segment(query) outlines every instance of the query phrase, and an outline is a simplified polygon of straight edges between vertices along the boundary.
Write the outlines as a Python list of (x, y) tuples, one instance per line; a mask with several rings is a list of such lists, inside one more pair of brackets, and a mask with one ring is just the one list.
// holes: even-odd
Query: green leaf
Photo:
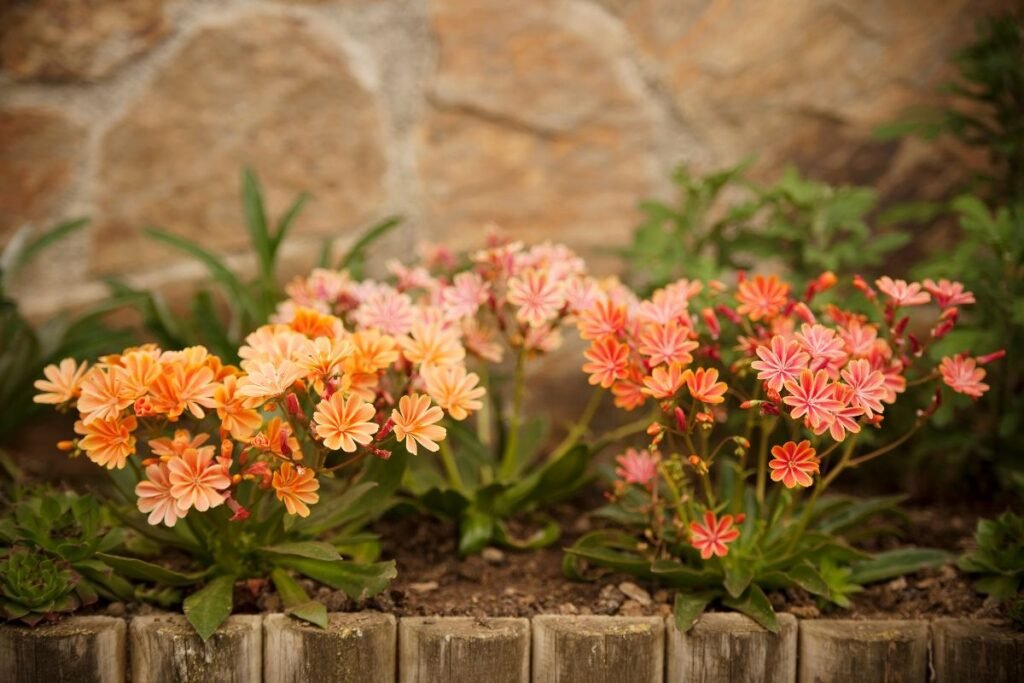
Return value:
[(980, 579), (974, 583), (975, 589), (979, 592), (993, 597), (999, 600), (1005, 600), (1017, 594), (1021, 581), (1018, 577), (1012, 576), (987, 576), (984, 578)]
[(276, 231), (271, 240), (271, 253), (272, 259), (276, 259), (280, 246), (290, 230), (295, 220), (310, 198), (307, 193), (300, 193), (279, 220), (276, 226)]
[(342, 559), (337, 550), (329, 544), (316, 541), (305, 541), (303, 542), (285, 543), (267, 547), (261, 548), (261, 553), (277, 556), (287, 556), (305, 558), (316, 560), (328, 561), (328, 562)]
[(171, 586), (185, 586), (195, 584), (205, 576), (207, 572), (201, 572), (190, 574), (180, 573), (140, 559), (115, 555), (106, 553), (99, 553), (95, 556), (119, 574), (128, 578), (159, 583)]
[(215, 577), (203, 588), (187, 597), (184, 601), (183, 606), (184, 614), (204, 642), (208, 639), (231, 613), (233, 605), (233, 590), (236, 577), (228, 575)]
[(368, 248), (401, 223), (403, 218), (397, 216), (387, 218), (376, 224), (365, 231), (342, 257), (338, 265), (338, 270), (348, 269), (354, 278), (359, 278)]
[(270, 576), (288, 614), (323, 628), (327, 627), (328, 619), (326, 606), (319, 602), (311, 599), (301, 585), (283, 569), (277, 568), (272, 571)]
[(278, 566), (290, 568), (331, 587), (343, 591), (350, 597), (357, 600), (377, 594), (386, 589), (389, 583), (397, 574), (394, 561), (363, 564), (344, 560), (328, 561), (283, 554), (274, 560)]
[(716, 596), (715, 591), (699, 591), (695, 592), (676, 592), (673, 612), (677, 629), (683, 633), (688, 632), (695, 624), (697, 620), (703, 613), (708, 605)]
[(494, 540), (502, 546), (519, 550), (529, 550), (547, 547), (556, 542), (561, 534), (561, 528), (554, 520), (548, 519), (543, 526), (525, 538), (517, 538), (511, 534), (505, 521), (496, 518)]
[(769, 600), (760, 587), (753, 583), (741, 598), (723, 597), (722, 604), (748, 616), (760, 625), (773, 633), (778, 633), (779, 629), (776, 616)]
[(286, 610), (288, 614), (296, 618), (320, 627), (326, 629), (328, 625), (328, 614), (326, 606), (321, 602), (314, 600), (309, 601)]
[(858, 525), (874, 515), (882, 513), (896, 513), (898, 505), (902, 503), (908, 496), (902, 495), (875, 497), (856, 501), (844, 506), (833, 509), (829, 514), (823, 515), (814, 526), (815, 531), (819, 531), (825, 534), (835, 534)]
[(849, 581), (856, 584), (865, 584), (881, 581), (916, 572), (922, 569), (940, 566), (951, 561), (953, 557), (950, 553), (936, 549), (914, 548), (905, 548), (879, 553), (871, 559), (853, 565)]
[(726, 568), (724, 585), (729, 595), (735, 598), (740, 597), (745, 591), (750, 584), (754, 577), (754, 569), (749, 563), (741, 562), (739, 566)]
[(60, 223), (54, 227), (44, 232), (27, 243), (22, 247), (11, 257), (9, 262), (4, 264), (10, 276), (14, 275), (38, 254), (53, 244), (63, 239), (72, 233), (85, 227), (89, 221), (86, 217)]
[(250, 241), (259, 261), (261, 276), (265, 282), (273, 277), (273, 253), (262, 194), (259, 183), (251, 168), (247, 167), (243, 170), (242, 187), (242, 196), (247, 228), (250, 236)]
[(585, 445), (581, 444), (572, 448), (556, 460), (551, 460), (498, 496), (493, 507), (499, 516), (507, 517), (535, 503), (549, 504), (564, 499), (569, 496), (585, 482), (584, 474), (591, 455), (590, 451)]
[(627, 573), (643, 578), (653, 578), (650, 561), (635, 550), (638, 541), (629, 535), (614, 532), (599, 531), (586, 534), (578, 539), (574, 545), (566, 549), (566, 555), (563, 559), (563, 571), (568, 578), (576, 580), (584, 580), (583, 568), (578, 560), (584, 560), (593, 565)]
[(471, 555), (479, 552), (489, 544), (495, 537), (496, 520), (492, 515), (478, 510), (471, 506), (464, 511), (459, 520), (459, 554), (463, 556)]
[(808, 563), (804, 563), (796, 566), (785, 572), (785, 576), (791, 581), (797, 585), (810, 593), (826, 597), (829, 595), (829, 588), (827, 584), (815, 568)]

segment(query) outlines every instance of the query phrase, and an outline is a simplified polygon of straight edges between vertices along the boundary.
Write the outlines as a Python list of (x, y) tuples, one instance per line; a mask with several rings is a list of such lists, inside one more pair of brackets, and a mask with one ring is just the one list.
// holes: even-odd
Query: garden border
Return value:
[(211, 681), (286, 683), (302, 681), (501, 683), (660, 683), (664, 681), (702, 681), (759, 680), (777, 682), (919, 681), (996, 683), (1024, 680), (1024, 633), (997, 621), (941, 618), (936, 620), (799, 620), (788, 614), (779, 615), (780, 632), (773, 635), (738, 613), (704, 614), (690, 633), (680, 634), (670, 617), (579, 616), (539, 615), (532, 618), (397, 617), (379, 612), (331, 613), (328, 629), (316, 628), (281, 614), (231, 616), (205, 644), (179, 614), (164, 614), (126, 619), (97, 616), (77, 617), (33, 629), (11, 625), (0, 626), (0, 680), (10, 683), (75, 681), (105, 683), (156, 683)]

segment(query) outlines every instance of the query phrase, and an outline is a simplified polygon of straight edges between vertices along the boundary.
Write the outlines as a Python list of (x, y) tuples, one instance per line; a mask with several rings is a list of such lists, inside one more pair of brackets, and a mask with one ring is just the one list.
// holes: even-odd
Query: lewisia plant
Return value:
[[(573, 329), (577, 314), (603, 299), (628, 297), (617, 282), (600, 282), (587, 275), (583, 260), (566, 247), (549, 243), (528, 247), (492, 231), (483, 249), (459, 255), (443, 247), (428, 247), (417, 264), (388, 263), (389, 281), (353, 280), (346, 271), (318, 270), (286, 287), (291, 298), (279, 307), (278, 320), (290, 321), (297, 311), (310, 308), (339, 316), (353, 330), (374, 330), (397, 337), (405, 361), (411, 365), (417, 387), (446, 413), (443, 425), (451, 438), (437, 444), (437, 456), (410, 458), (403, 484), (407, 495), (421, 510), (458, 522), (460, 554), (476, 553), (491, 543), (516, 548), (541, 547), (557, 540), (560, 528), (544, 512), (545, 507), (570, 495), (583, 481), (591, 450), (582, 443), (601, 397), (598, 393), (558, 445), (544, 449), (549, 426), (544, 418), (527, 416), (527, 373), (529, 364), (561, 347), (565, 328)], [(513, 534), (507, 521), (520, 515), (537, 530), (524, 536)]]
[[(460, 345), (428, 358), (414, 354), (415, 338), (371, 328), (348, 331), (337, 316), (295, 307), (287, 324), (267, 324), (249, 335), (238, 353), (241, 367), (229, 366), (200, 346), (169, 352), (150, 344), (105, 357), (90, 367), (68, 359), (46, 369), (35, 401), (77, 411), (76, 438), (59, 446), (108, 470), (125, 505), (120, 511), (123, 520), (164, 549), (176, 549), (192, 561), (186, 570), (175, 570), (137, 558), (106, 556), (100, 558), (124, 576), (177, 587), (203, 582), (206, 586), (184, 600), (185, 614), (205, 639), (231, 611), (234, 582), (245, 579), (255, 591), (269, 576), (286, 606), (296, 616), (324, 626), (326, 607), (310, 599), (294, 576), (295, 572), (360, 598), (383, 590), (395, 573), (393, 562), (376, 562), (377, 542), (357, 530), (379, 512), (398, 486), (407, 454), (438, 449), (447, 434), (440, 424), (446, 412), (423, 390), (421, 374), (432, 372), (444, 377), (465, 376)], [(443, 403), (446, 410), (463, 415), (468, 408), (455, 400)]]
[[(907, 549), (871, 556), (848, 545), (842, 535), (900, 499), (859, 500), (825, 493), (841, 474), (896, 450), (927, 422), (947, 390), (977, 398), (986, 391), (984, 364), (1002, 354), (978, 358), (963, 354), (933, 360), (929, 347), (955, 328), (961, 307), (975, 300), (960, 284), (946, 281), (914, 283), (883, 277), (872, 286), (857, 276), (850, 291), (837, 291), (837, 277), (825, 272), (800, 294), (775, 276), (740, 277), (735, 291), (720, 282), (679, 281), (632, 305), (602, 301), (579, 315), (580, 331), (591, 343), (583, 368), (593, 384), (609, 389), (620, 409), (649, 413), (646, 446), (619, 455), (610, 506), (603, 511), (624, 528), (585, 535), (568, 551), (566, 572), (580, 579), (588, 566), (627, 571), (678, 589), (675, 608), (679, 628), (687, 630), (712, 600), (747, 614), (771, 630), (777, 621), (765, 591), (799, 588), (842, 607), (863, 583), (885, 579), (948, 560), (946, 554), (926, 549)], [(898, 400), (924, 396), (912, 424), (894, 435), (886, 418)]]

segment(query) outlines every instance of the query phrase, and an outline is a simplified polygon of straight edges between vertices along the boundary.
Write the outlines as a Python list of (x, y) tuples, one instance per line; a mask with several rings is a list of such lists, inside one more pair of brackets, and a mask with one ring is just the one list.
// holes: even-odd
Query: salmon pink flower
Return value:
[(881, 413), (885, 410), (882, 401), (886, 398), (885, 379), (883, 373), (873, 369), (868, 361), (864, 359), (860, 359), (849, 362), (848, 367), (841, 371), (841, 377), (852, 390), (851, 404), (863, 409), (865, 416), (870, 419), (874, 413)]
[(309, 516), (310, 512), (308, 505), (318, 503), (319, 495), (315, 492), (319, 489), (320, 485), (312, 469), (296, 466), (289, 462), (285, 462), (273, 475), (272, 483), (276, 496), (284, 505), (288, 514), (297, 515), (304, 518)]
[(835, 419), (835, 413), (842, 409), (842, 403), (834, 398), (834, 391), (828, 374), (824, 369), (813, 373), (809, 370), (802, 370), (799, 380), (787, 380), (783, 385), (790, 395), (783, 397), (783, 402), (792, 408), (791, 418), (798, 419), (806, 415), (809, 424), (814, 428), (820, 425), (830, 425)]
[(292, 330), (308, 338), (315, 338), (324, 337), (333, 339), (342, 336), (343, 328), (341, 321), (335, 316), (307, 307), (299, 307), (294, 310), (292, 317), (288, 324)]
[(931, 279), (925, 279), (923, 282), (923, 288), (933, 296), (938, 306), (944, 309), (949, 307), (975, 303), (975, 298), (972, 292), (964, 291), (964, 286), (962, 283), (950, 281), (946, 279), (940, 279), (937, 283)]
[(118, 418), (123, 410), (133, 404), (136, 398), (126, 393), (125, 389), (119, 380), (119, 375), (112, 370), (106, 370), (101, 367), (94, 367), (86, 373), (81, 383), (81, 392), (77, 405), (84, 422), (88, 423), (98, 420), (114, 421)]
[(336, 392), (327, 400), (321, 401), (316, 408), (313, 417), (316, 434), (323, 440), (325, 447), (331, 450), (340, 450), (351, 453), (357, 449), (357, 445), (369, 445), (379, 427), (372, 420), (376, 412), (373, 405), (354, 395), (345, 398), (340, 392)]
[(792, 441), (772, 447), (771, 452), (773, 457), (769, 464), (772, 481), (781, 482), (788, 488), (793, 488), (797, 486), (806, 487), (813, 483), (812, 475), (819, 472), (819, 461), (816, 456), (816, 452), (808, 440), (803, 440), (798, 444)]
[(914, 306), (927, 304), (932, 298), (927, 291), (923, 291), (920, 283), (908, 283), (903, 279), (895, 280), (888, 276), (884, 276), (875, 281), (880, 291), (887, 295), (894, 306)]
[(179, 511), (183, 515), (193, 507), (201, 513), (224, 503), (225, 497), (221, 492), (231, 486), (231, 481), (222, 465), (213, 461), (214, 447), (187, 448), (180, 457), (173, 458), (167, 462), (168, 480), (171, 486), (171, 494), (174, 498)]
[(759, 359), (751, 363), (752, 368), (760, 371), (756, 378), (764, 381), (769, 388), (777, 392), (781, 390), (785, 381), (796, 379), (802, 370), (807, 369), (811, 356), (802, 350), (800, 344), (794, 340), (787, 341), (782, 335), (775, 335), (770, 341), (769, 345), (758, 346), (755, 351)]
[(719, 373), (715, 368), (699, 368), (695, 371), (687, 370), (683, 375), (689, 392), (694, 399), (706, 404), (719, 404), (724, 402), (724, 395), (728, 389), (727, 385), (723, 382), (718, 381)]
[(728, 544), (736, 540), (740, 534), (739, 530), (733, 527), (734, 517), (730, 514), (724, 515), (720, 520), (716, 520), (715, 514), (710, 510), (704, 512), (704, 525), (694, 522), (690, 524), (691, 545), (699, 551), (702, 559), (707, 560), (713, 556), (724, 557), (728, 554)]
[(426, 389), (432, 400), (449, 414), (453, 419), (461, 421), (467, 418), (470, 411), (480, 410), (483, 405), (481, 399), (486, 393), (485, 389), (479, 386), (479, 376), (475, 373), (468, 373), (462, 364), (440, 367), (424, 367), (421, 373), (425, 381)]
[(616, 303), (609, 298), (605, 297), (579, 315), (578, 327), (581, 338), (588, 341), (607, 336), (616, 336), (625, 329), (627, 319), (625, 307)]
[(33, 397), (34, 402), (44, 404), (61, 404), (66, 403), (80, 396), (82, 381), (88, 367), (88, 363), (84, 362), (79, 366), (74, 359), (66, 358), (61, 361), (59, 365), (48, 365), (43, 372), (46, 379), (35, 380), (34, 385), (41, 393)]
[(659, 400), (673, 397), (686, 382), (679, 364), (672, 364), (667, 366), (661, 366), (654, 368), (650, 377), (644, 377), (643, 381), (644, 387), (643, 392)]
[(832, 385), (835, 399), (843, 406), (835, 411), (833, 421), (829, 424), (812, 425), (812, 431), (817, 435), (822, 434), (827, 429), (832, 439), (838, 442), (843, 442), (847, 433), (860, 433), (861, 427), (858, 418), (865, 415), (864, 409), (853, 403), (853, 389), (846, 385), (836, 383)]
[(165, 437), (149, 440), (148, 444), (154, 456), (167, 459), (180, 456), (189, 448), (199, 449), (209, 438), (209, 434), (198, 434), (194, 436), (186, 429), (176, 429), (172, 438)]
[(941, 361), (939, 368), (944, 383), (956, 392), (964, 394), (976, 399), (982, 396), (990, 387), (981, 381), (987, 373), (984, 369), (977, 367), (976, 360), (962, 355), (952, 357), (944, 357)]
[(623, 455), (616, 456), (616, 461), (619, 465), (615, 474), (628, 484), (636, 484), (652, 489), (657, 472), (657, 462), (650, 452), (646, 450), (638, 451), (632, 448), (628, 448)]
[(481, 325), (476, 319), (468, 318), (462, 323), (463, 343), (467, 351), (482, 359), (492, 363), (500, 363), (503, 357), (503, 347), (496, 340), (496, 333), (494, 329)]
[(582, 366), (583, 371), (590, 375), (588, 379), (590, 384), (608, 388), (616, 381), (627, 377), (629, 362), (629, 348), (612, 337), (605, 337), (593, 342), (589, 348), (584, 352), (584, 356), (590, 361)]
[(351, 354), (345, 361), (345, 368), (346, 372), (361, 374), (372, 374), (384, 369), (397, 361), (399, 357), (395, 337), (384, 335), (376, 329), (353, 332), (349, 339), (352, 345)]
[(666, 363), (673, 363), (683, 365), (688, 365), (694, 360), (690, 352), (698, 348), (699, 344), (689, 338), (690, 329), (671, 322), (666, 324), (652, 324), (645, 326), (638, 336), (638, 353), (649, 357), (651, 366), (657, 366)]
[(440, 449), (436, 442), (446, 438), (446, 429), (436, 424), (443, 418), (443, 411), (436, 406), (431, 406), (429, 396), (416, 394), (401, 397), (398, 409), (392, 411), (392, 417), (396, 439), (400, 442), (404, 441), (406, 449), (410, 454), (417, 455), (417, 443), (433, 453)]
[(135, 400), (145, 395), (148, 391), (150, 386), (161, 375), (161, 368), (156, 354), (143, 350), (137, 350), (123, 355), (121, 359), (121, 365), (111, 371), (117, 374), (124, 395)]
[(519, 321), (533, 327), (540, 327), (550, 320), (554, 319), (565, 304), (565, 295), (563, 283), (551, 280), (546, 272), (532, 268), (526, 270), (518, 277), (509, 278), (507, 297), (508, 302), (517, 307), (516, 316)]
[(611, 387), (611, 391), (614, 397), (614, 404), (618, 407), (628, 411), (632, 411), (645, 403), (646, 399), (644, 392), (644, 387), (639, 383), (630, 379), (616, 381)]
[(161, 523), (169, 527), (174, 527), (178, 519), (183, 516), (177, 505), (177, 500), (171, 492), (171, 484), (169, 478), (169, 472), (165, 464), (160, 463), (148, 466), (145, 471), (146, 478), (138, 483), (135, 488), (135, 493), (138, 498), (137, 505), (140, 512), (149, 514), (147, 521), (151, 525), (155, 526)]
[[(811, 368), (820, 369), (836, 364), (840, 364), (845, 361), (846, 357), (843, 340), (837, 336), (835, 330), (819, 324), (809, 325), (805, 323), (801, 327), (801, 331), (794, 336), (811, 357)], [(837, 376), (830, 372), (830, 376)]]
[(247, 374), (243, 375), (238, 382), (237, 393), (242, 396), (260, 402), (280, 396), (292, 387), (305, 374), (303, 369), (290, 360), (281, 360), (277, 362), (264, 361), (249, 366)]
[(774, 275), (767, 277), (757, 275), (751, 280), (746, 280), (739, 283), (736, 298), (740, 303), (736, 310), (743, 315), (747, 315), (753, 322), (762, 319), (769, 320), (777, 316), (788, 301), (789, 285), (783, 283)]
[(133, 434), (137, 426), (136, 418), (130, 415), (124, 418), (98, 419), (88, 422), (79, 419), (74, 426), (75, 432), (84, 437), (78, 442), (80, 447), (84, 451), (91, 461), (108, 469), (122, 469), (126, 466), (127, 457), (135, 453), (136, 438)]

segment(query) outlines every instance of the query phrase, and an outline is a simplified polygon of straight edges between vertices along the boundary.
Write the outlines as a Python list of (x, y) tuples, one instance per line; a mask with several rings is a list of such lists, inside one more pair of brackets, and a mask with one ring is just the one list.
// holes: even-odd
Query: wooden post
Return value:
[(132, 683), (190, 683), (194, 681), (216, 681), (220, 683), (260, 683), (262, 675), (262, 618), (257, 615), (238, 615), (229, 617), (205, 643), (182, 614), (164, 614), (159, 615), (136, 617), (131, 621), (130, 632)]
[(933, 663), (936, 683), (955, 683), (972, 680), (988, 683), (1007, 683), (1024, 681), (1024, 633), (995, 622), (975, 620), (940, 619), (932, 624)]
[(923, 683), (927, 680), (929, 636), (927, 621), (887, 621), (803, 620), (799, 628), (799, 669), (798, 680), (802, 683), (860, 683), (866, 681), (882, 683)]
[(56, 624), (31, 628), (12, 625), (0, 625), (0, 680), (5, 683), (122, 683), (125, 679), (125, 621), (116, 618), (95, 616), (69, 618)]
[(483, 681), (490, 683), (529, 683), (529, 623), (527, 619), (513, 618), (478, 619), (469, 617), (451, 617), (447, 618), (402, 618), (399, 622), (399, 679), (401, 683), (476, 683)]
[(735, 613), (705, 613), (688, 633), (682, 633), (676, 628), (674, 618), (668, 617), (666, 623), (668, 637), (667, 666), (667, 682), (672, 683), (727, 683), (734, 681), (777, 683), (796, 683), (798, 621), (792, 614), (778, 614), (779, 634), (771, 633), (746, 616)]
[(533, 618), (532, 667), (534, 683), (661, 683), (663, 679), (664, 639), (664, 623), (661, 617), (626, 617), (541, 615)]
[(322, 629), (282, 614), (267, 615), (264, 620), (264, 683), (303, 683), (311, 681), (321, 681), (335, 683), (394, 683), (396, 670), (396, 621), (394, 615), (370, 612), (346, 614), (337, 613), (329, 615), (328, 629)]

